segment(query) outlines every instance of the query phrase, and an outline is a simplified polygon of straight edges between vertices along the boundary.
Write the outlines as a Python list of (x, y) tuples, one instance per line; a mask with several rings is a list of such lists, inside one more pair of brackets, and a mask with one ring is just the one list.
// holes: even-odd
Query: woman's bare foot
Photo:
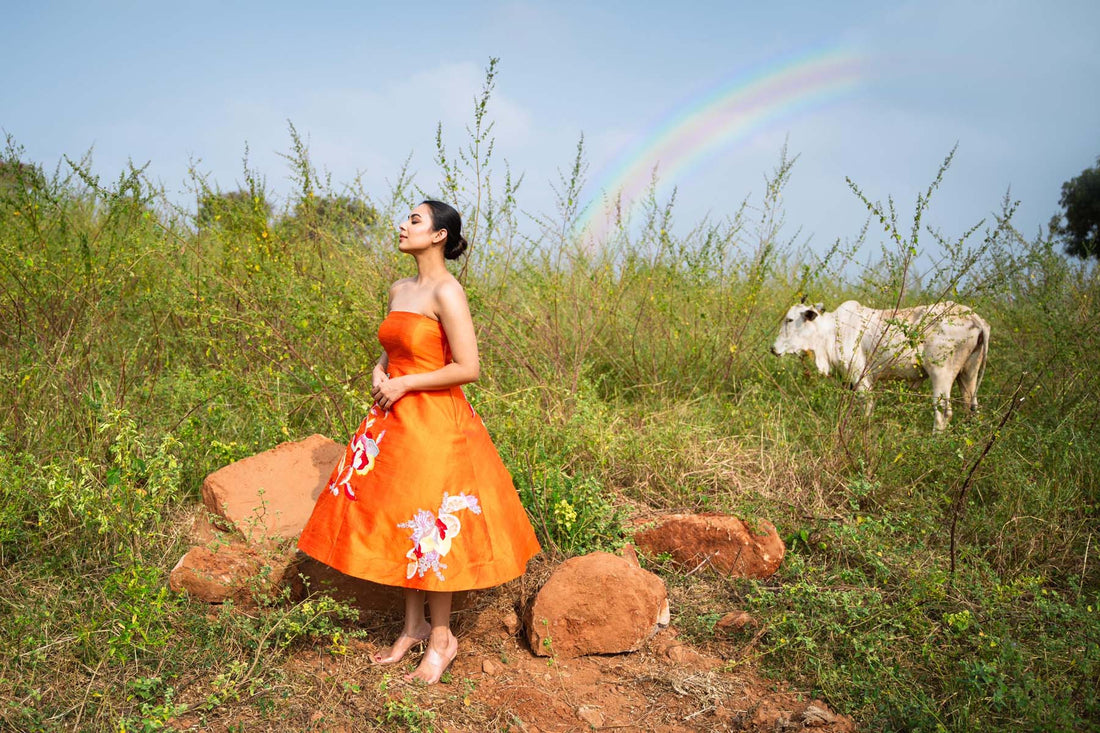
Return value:
[(371, 656), (371, 661), (375, 664), (391, 664), (401, 661), (410, 649), (428, 640), (431, 634), (431, 626), (425, 622), (411, 634), (407, 630), (402, 631), (386, 653), (376, 653)]
[(457, 638), (446, 628), (444, 637), (440, 634), (433, 633), (424, 656), (417, 668), (412, 674), (405, 675), (405, 679), (411, 681), (420, 680), (428, 684), (436, 684), (457, 655), (458, 647)]

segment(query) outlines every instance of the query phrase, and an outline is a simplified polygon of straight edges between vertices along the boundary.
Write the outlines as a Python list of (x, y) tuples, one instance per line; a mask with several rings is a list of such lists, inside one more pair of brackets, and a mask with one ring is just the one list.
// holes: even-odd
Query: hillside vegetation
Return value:
[[(652, 197), (595, 245), (575, 236), (584, 149), (556, 185), (560, 208), (537, 217), (533, 236), (514, 180), (494, 174), (483, 103), (460, 156), (438, 146), (442, 184), (429, 192), (461, 204), (473, 249), (460, 268), (478, 330), (484, 376), (467, 392), (490, 428), (548, 553), (558, 558), (624, 543), (628, 517), (671, 511), (717, 511), (773, 521), (789, 546), (783, 568), (767, 582), (721, 580), (649, 561), (679, 597), (672, 623), (706, 645), (722, 612), (743, 607), (766, 629), (731, 665), (752, 664), (827, 701), (871, 730), (1068, 730), (1100, 727), (1100, 558), (1096, 544), (1100, 415), (1100, 285), (1096, 269), (1066, 261), (1043, 236), (1029, 241), (1011, 227), (1011, 201), (956, 240), (931, 232), (938, 176), (910, 215), (851, 186), (869, 207), (869, 228), (820, 257), (784, 237), (780, 192), (797, 167), (782, 156), (764, 194), (724, 220), (674, 227), (675, 205)], [(6, 729), (158, 730), (181, 711), (180, 689), (205, 690), (199, 713), (233, 705), (276, 707), (287, 691), (276, 662), (298, 646), (333, 645), (358, 632), (339, 605), (322, 598), (211, 612), (167, 591), (167, 572), (188, 547), (178, 519), (197, 501), (203, 476), (231, 461), (316, 432), (343, 441), (365, 413), (387, 285), (412, 270), (397, 250), (394, 225), (421, 196), (403, 171), (386, 201), (332, 186), (316, 173), (294, 128), (287, 158), (295, 192), (282, 204), (270, 202), (259, 172), (246, 170), (244, 192), (226, 196), (195, 175), (195, 212), (178, 209), (137, 169), (108, 182), (94, 178), (89, 161), (67, 162), (46, 176), (9, 140), (0, 167), (0, 713)], [(817, 376), (810, 362), (768, 354), (781, 314), (803, 294), (832, 308), (849, 297), (879, 308), (949, 299), (969, 304), (993, 326), (990, 362), (979, 395), (984, 411), (934, 435), (928, 386), (885, 385), (870, 419), (838, 380)], [(916, 278), (914, 260), (925, 249), (944, 253), (937, 266)], [(854, 266), (871, 252), (880, 253), (872, 267)]]

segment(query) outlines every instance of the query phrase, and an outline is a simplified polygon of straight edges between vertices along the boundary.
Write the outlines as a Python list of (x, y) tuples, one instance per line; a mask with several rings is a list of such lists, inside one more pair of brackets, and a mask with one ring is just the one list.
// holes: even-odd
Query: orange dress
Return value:
[[(495, 586), (521, 575), (540, 547), (511, 480), (483, 424), (458, 385), (447, 389), (408, 392), (387, 411), (373, 405), (347, 446), (300, 537), (299, 549), (343, 573), (378, 583), (434, 591), (459, 591)], [(391, 377), (436, 370), (452, 360), (445, 333), (440, 322), (418, 313), (391, 310), (379, 329), (379, 339), (388, 356)]]

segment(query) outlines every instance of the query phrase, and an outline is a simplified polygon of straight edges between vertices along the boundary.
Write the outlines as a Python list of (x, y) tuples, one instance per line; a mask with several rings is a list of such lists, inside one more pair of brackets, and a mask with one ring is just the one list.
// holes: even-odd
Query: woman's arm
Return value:
[[(389, 379), (388, 372), (388, 354), (384, 349), (372, 371), (372, 395), (381, 383)], [(388, 291), (387, 312), (389, 311), (392, 305), (395, 290), (401, 281), (393, 283)]]
[(435, 293), (436, 313), (447, 337), (453, 360), (439, 369), (429, 372), (406, 375), (384, 380), (372, 389), (372, 395), (383, 409), (388, 409), (409, 391), (439, 390), (476, 381), (480, 373), (479, 357), (474, 328), (464, 291), (457, 281), (451, 280), (442, 284)]
[(388, 371), (388, 354), (384, 350), (372, 371), (372, 391), (380, 385), (384, 381), (389, 380)]

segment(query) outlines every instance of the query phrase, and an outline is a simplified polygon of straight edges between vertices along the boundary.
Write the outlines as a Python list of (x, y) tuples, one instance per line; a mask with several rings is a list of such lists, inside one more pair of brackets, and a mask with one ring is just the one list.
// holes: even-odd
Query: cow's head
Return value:
[(819, 303), (812, 306), (803, 304), (794, 305), (786, 313), (780, 326), (779, 333), (771, 349), (773, 354), (780, 355), (803, 352), (820, 348), (821, 324), (819, 316), (824, 313), (823, 304)]

